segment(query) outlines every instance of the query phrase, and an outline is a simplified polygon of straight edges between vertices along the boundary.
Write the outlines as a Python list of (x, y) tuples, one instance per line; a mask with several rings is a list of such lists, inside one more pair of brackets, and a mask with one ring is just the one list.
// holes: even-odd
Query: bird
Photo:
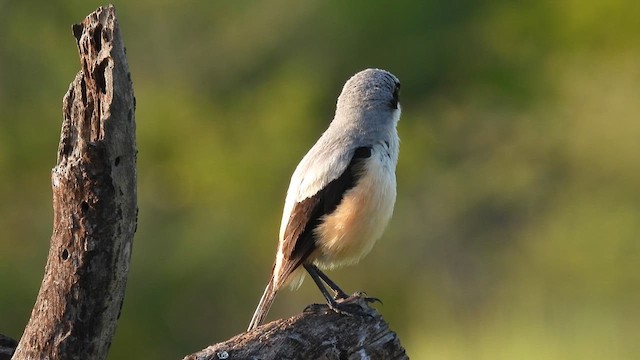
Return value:
[[(330, 308), (339, 313), (353, 313), (344, 301), (359, 295), (349, 296), (320, 269), (325, 270), (355, 264), (371, 250), (375, 243), (382, 235), (392, 215), (396, 198), (396, 182), (395, 171), (398, 159), (400, 141), (396, 127), (401, 115), (399, 99), (400, 82), (396, 76), (385, 70), (370, 68), (358, 72), (346, 81), (337, 100), (335, 115), (327, 128), (298, 164), (291, 178), (285, 201), (276, 255), (270, 278), (248, 327), (248, 331), (255, 329), (263, 322), (272, 305), (279, 290), (288, 285), (295, 290), (304, 282), (305, 270), (318, 287)], [(367, 302), (378, 299), (366, 297)], [(332, 295), (325, 285), (333, 291)]]

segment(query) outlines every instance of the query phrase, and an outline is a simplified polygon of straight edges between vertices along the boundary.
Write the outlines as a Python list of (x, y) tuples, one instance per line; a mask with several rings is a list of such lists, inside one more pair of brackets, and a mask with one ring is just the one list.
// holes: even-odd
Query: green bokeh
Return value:
[[(384, 300), (380, 309), (413, 359), (632, 359), (640, 353), (640, 70), (640, 7), (634, 0), (538, 2), (478, 1), (270, 1), (115, 2), (136, 92), (139, 159), (139, 221), (125, 303), (109, 358), (176, 358), (244, 331), (267, 279), (275, 249), (284, 196), (292, 169), (330, 121), (341, 85), (351, 74), (370, 66), (390, 70), (402, 80), (401, 154), (397, 172), (399, 193), (394, 217), (383, 239), (358, 266), (330, 272), (345, 289), (365, 291)], [(49, 2), (0, 0), (0, 328), (0, 332), (18, 338), (28, 319), (41, 281), (52, 223), (50, 170), (54, 165), (61, 120), (62, 97), (80, 66), (70, 26), (102, 4), (83, 1)], [(322, 298), (310, 282), (295, 293), (280, 292), (269, 319), (290, 316)]]

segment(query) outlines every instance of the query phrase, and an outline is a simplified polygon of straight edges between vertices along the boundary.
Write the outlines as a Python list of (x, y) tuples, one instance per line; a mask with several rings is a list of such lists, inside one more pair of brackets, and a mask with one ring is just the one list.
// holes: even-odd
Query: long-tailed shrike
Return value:
[[(347, 312), (344, 300), (350, 297), (320, 270), (356, 263), (371, 250), (376, 240), (380, 238), (392, 214), (396, 197), (396, 184), (395, 171), (399, 150), (399, 139), (396, 128), (401, 112), (398, 96), (400, 82), (392, 73), (377, 69), (367, 69), (356, 74), (346, 82), (338, 99), (334, 118), (327, 129), (298, 165), (292, 176), (285, 202), (277, 252), (270, 279), (257, 307), (248, 329), (252, 330), (264, 320), (275, 298), (277, 291), (287, 284), (295, 289), (302, 283), (306, 270), (319, 288), (331, 308), (339, 312)], [(328, 292), (325, 284), (333, 290), (335, 298)]]

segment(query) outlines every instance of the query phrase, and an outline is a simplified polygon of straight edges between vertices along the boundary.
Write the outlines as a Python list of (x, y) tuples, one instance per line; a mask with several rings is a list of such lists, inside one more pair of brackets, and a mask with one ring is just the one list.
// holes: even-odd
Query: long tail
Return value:
[(274, 277), (272, 276), (269, 282), (266, 287), (249, 325), (247, 331), (251, 331), (260, 325), (266, 317), (275, 299), (278, 290), (274, 282)]

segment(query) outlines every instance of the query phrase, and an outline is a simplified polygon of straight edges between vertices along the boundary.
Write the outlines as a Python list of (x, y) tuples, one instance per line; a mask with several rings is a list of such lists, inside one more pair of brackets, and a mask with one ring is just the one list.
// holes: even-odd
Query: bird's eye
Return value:
[(401, 84), (397, 83), (394, 89), (393, 96), (393, 98), (391, 102), (391, 106), (393, 109), (397, 109), (398, 107), (399, 97), (399, 93), (400, 85)]

